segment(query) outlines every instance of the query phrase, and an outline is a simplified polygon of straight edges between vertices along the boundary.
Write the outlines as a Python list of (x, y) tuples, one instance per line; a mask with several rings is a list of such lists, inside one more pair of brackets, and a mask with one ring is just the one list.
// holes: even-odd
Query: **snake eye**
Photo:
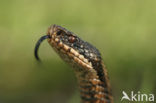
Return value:
[(61, 35), (62, 31), (60, 30), (59, 29), (56, 33), (57, 35)]
[(74, 36), (70, 36), (69, 38), (69, 42), (72, 43), (73, 43), (77, 40), (76, 39)]

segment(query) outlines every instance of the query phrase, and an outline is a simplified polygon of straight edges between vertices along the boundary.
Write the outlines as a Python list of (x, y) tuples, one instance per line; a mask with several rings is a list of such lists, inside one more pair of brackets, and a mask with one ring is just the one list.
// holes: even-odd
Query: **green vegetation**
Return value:
[(132, 91), (140, 91), (144, 93), (156, 93), (156, 45), (156, 1), (154, 0), (76, 0), (78, 1), (70, 0), (43, 0), (45, 1), (37, 0), (0, 0), (0, 102), (5, 103), (75, 103), (79, 103), (79, 96), (76, 79), (72, 69), (61, 60), (51, 48), (45, 40), (40, 47), (39, 54), (42, 60), (42, 64), (38, 64), (34, 57), (33, 53), (35, 44), (40, 37), (46, 33), (48, 27), (52, 24), (57, 24), (62, 26), (75, 33), (85, 40), (95, 45), (100, 51), (108, 69), (115, 99), (115, 103), (119, 103), (122, 95), (122, 91), (124, 90), (128, 92)]

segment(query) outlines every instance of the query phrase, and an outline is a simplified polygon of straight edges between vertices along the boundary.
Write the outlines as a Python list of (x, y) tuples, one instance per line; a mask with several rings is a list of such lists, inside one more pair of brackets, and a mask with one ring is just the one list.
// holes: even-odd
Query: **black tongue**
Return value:
[(34, 55), (37, 60), (40, 61), (40, 59), (38, 55), (38, 50), (40, 45), (42, 41), (48, 38), (51, 38), (50, 35), (46, 35), (44, 36), (43, 36), (37, 41), (34, 52)]

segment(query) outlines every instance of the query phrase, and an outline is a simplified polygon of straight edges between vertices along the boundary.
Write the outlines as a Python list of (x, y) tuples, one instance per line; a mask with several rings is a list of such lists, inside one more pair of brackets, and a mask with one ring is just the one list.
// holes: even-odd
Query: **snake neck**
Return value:
[[(81, 69), (80, 69), (76, 71), (75, 71), (77, 79), (78, 79), (78, 81), (80, 92), (82, 103), (113, 103), (112, 92), (111, 94), (111, 89), (108, 78), (106, 68), (105, 70), (104, 64), (101, 69), (103, 69), (103, 73), (100, 74), (103, 74), (103, 77), (100, 77), (96, 70), (92, 69), (85, 71), (81, 71)], [(103, 78), (103, 80), (100, 80), (100, 78)]]

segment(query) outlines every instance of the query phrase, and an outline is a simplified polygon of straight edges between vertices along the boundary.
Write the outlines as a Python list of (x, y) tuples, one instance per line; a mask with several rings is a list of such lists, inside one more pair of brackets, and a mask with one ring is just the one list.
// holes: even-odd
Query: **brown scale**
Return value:
[(99, 103), (113, 103), (108, 99), (110, 99), (109, 95), (106, 93), (105, 92), (105, 88), (104, 88), (101, 86), (102, 82), (100, 81), (96, 81), (95, 83), (95, 79), (93, 80), (91, 81), (93, 82), (88, 81), (90, 82), (83, 81), (79, 83), (80, 87), (80, 91), (81, 97), (83, 100), (84, 103), (85, 103), (84, 101), (88, 101), (86, 102), (91, 101), (88, 103), (96, 103), (97, 100)]

